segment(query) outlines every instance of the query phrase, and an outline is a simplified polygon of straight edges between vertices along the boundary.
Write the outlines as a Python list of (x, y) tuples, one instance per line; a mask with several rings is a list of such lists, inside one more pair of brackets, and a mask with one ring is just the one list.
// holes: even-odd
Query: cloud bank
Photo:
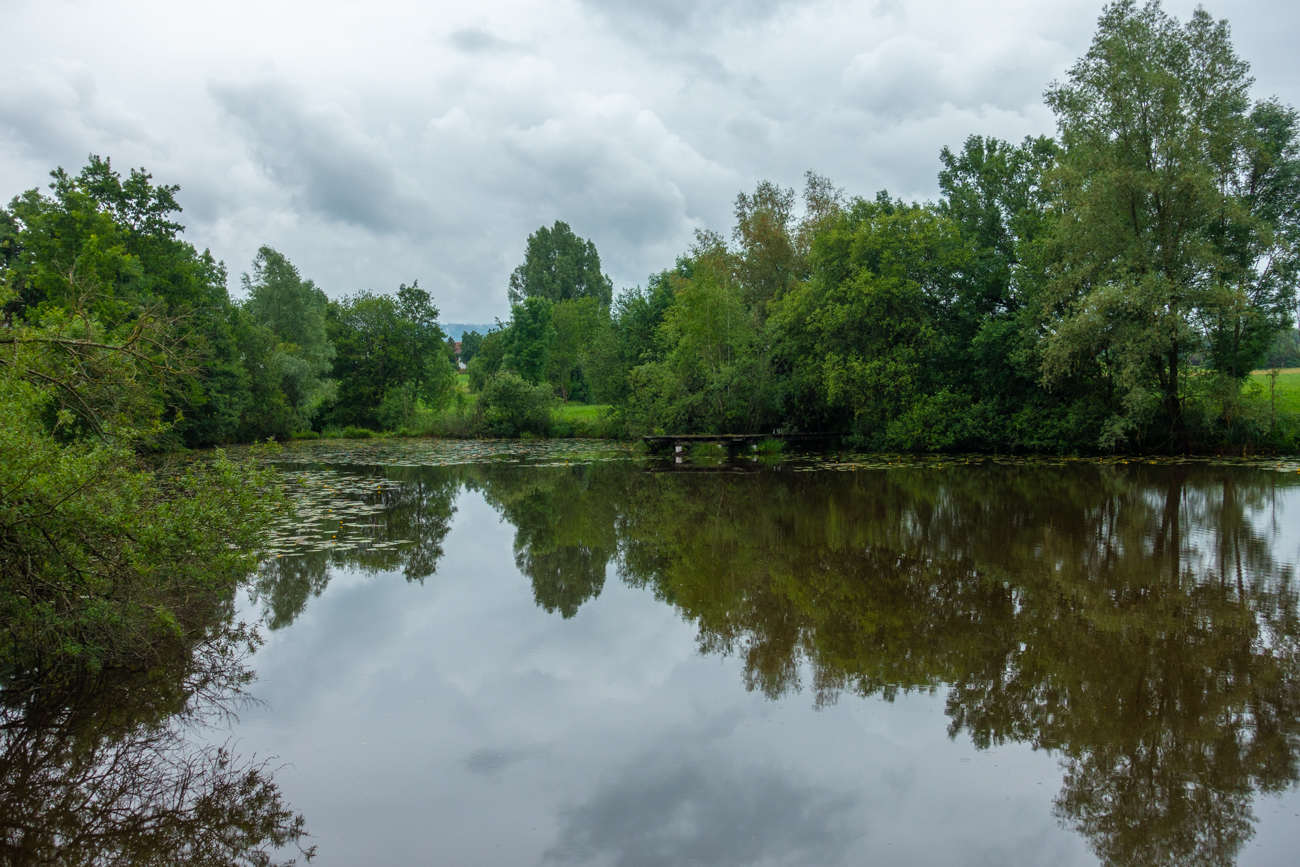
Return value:
[[(298, 4), (274, 0), (198, 3), (21, 0), (5, 4), (6, 49), (0, 62), (0, 197), (43, 184), (52, 167), (79, 168), (89, 152), (111, 157), (120, 168), (145, 165), (159, 181), (180, 184), (188, 239), (223, 259), (236, 276), (263, 242), (283, 251), (333, 297), (364, 289), (388, 291), (415, 278), (432, 290), (447, 320), (484, 321), (507, 314), (505, 284), (531, 230), (561, 218), (595, 242), (617, 287), (637, 285), (684, 250), (698, 227), (729, 232), (733, 197), (764, 179), (795, 187), (809, 168), (856, 194), (935, 195), (938, 151), (976, 133), (1015, 139), (1054, 130), (1040, 94), (1086, 49), (1101, 5), (1095, 2), (964, 4), (949, 0), (858, 2), (783, 0), (568, 0), (487, 0), (478, 4), (391, 2)], [(1239, 51), (1254, 67), (1259, 93), (1300, 103), (1300, 81), (1287, 35), (1300, 28), (1300, 12), (1289, 4), (1252, 0), (1209, 11), (1230, 17)], [(1193, 3), (1166, 4), (1184, 18)]]

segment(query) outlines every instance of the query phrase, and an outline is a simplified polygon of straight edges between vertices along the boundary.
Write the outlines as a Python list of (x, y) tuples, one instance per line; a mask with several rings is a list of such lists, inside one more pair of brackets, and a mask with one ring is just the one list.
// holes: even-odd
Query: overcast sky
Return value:
[[(975, 133), (1014, 139), (1055, 130), (1040, 94), (1087, 48), (1102, 4), (1076, 1), (975, 3), (952, 0), (820, 2), (785, 0), (481, 0), (477, 2), (99, 2), (0, 0), (0, 198), (46, 183), (51, 167), (78, 169), (89, 152), (109, 156), (120, 170), (144, 165), (159, 182), (180, 183), (187, 239), (227, 262), (234, 292), (258, 245), (272, 244), (333, 297), (363, 289), (390, 291), (415, 278), (433, 292), (446, 321), (486, 321), (507, 315), (506, 282), (531, 230), (560, 218), (594, 241), (617, 288), (637, 285), (685, 249), (699, 226), (729, 233), (734, 196), (765, 178), (797, 189), (807, 168), (828, 176), (849, 193), (934, 197), (939, 149)], [(1241, 0), (1208, 8), (1230, 18), (1239, 52), (1252, 64), (1259, 94), (1300, 104), (1300, 64), (1294, 59), (1300, 4), (1278, 0)], [(1184, 19), (1195, 4), (1171, 1), (1165, 8)]]

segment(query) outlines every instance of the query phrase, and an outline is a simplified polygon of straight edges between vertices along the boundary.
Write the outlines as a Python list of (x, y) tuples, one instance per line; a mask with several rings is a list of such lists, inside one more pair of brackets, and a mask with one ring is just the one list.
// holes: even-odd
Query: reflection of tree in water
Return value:
[(627, 467), (608, 464), (542, 467), (487, 463), (438, 467), (384, 467), (357, 469), (385, 482), (381, 490), (360, 496), (365, 503), (384, 506), (373, 517), (373, 542), (410, 541), (393, 549), (369, 546), (343, 550), (307, 552), (273, 559), (264, 564), (253, 582), (256, 595), (266, 604), (268, 625), (274, 630), (291, 624), (312, 598), (321, 594), (330, 580), (331, 569), (352, 568), (371, 574), (399, 571), (409, 580), (423, 580), (435, 573), (461, 487), (477, 490), (516, 528), (515, 550), (518, 567), (531, 580), (538, 605), (571, 618), (582, 603), (600, 594), (608, 565), (616, 556), (618, 546), (611, 505), (618, 500), (610, 485), (627, 485)]
[(304, 833), (303, 820), (287, 808), (265, 765), (242, 762), (227, 749), (198, 746), (190, 737), (211, 715), (226, 712), (248, 678), (237, 649), (246, 638), (241, 631), (221, 627), (194, 647), (173, 647), (151, 671), (107, 672), (71, 684), (51, 675), (36, 682), (8, 682), (0, 692), (0, 861), (15, 865), (176, 865), (266, 865), (277, 849), (300, 847)]
[(631, 585), (645, 587), (698, 623), (701, 650), (742, 655), (747, 685), (775, 698), (799, 689), (805, 671), (820, 705), (845, 692), (891, 698), (900, 691), (946, 689), (951, 735), (967, 732), (980, 748), (1014, 740), (1058, 751), (1066, 774), (1056, 813), (1112, 865), (1229, 864), (1253, 831), (1253, 793), (1283, 789), (1300, 777), (1300, 624), (1292, 569), (1273, 561), (1274, 533), (1264, 520), (1277, 487), (1290, 478), (1256, 470), (1187, 466), (968, 467), (958, 471), (915, 469), (850, 473), (651, 474), (627, 463), (569, 467), (474, 466), (382, 470), (394, 482), (380, 526), (383, 538), (416, 540), (410, 549), (324, 553), (280, 560), (259, 579), (277, 624), (289, 622), (338, 565), (427, 576), (436, 567), (459, 485), (475, 488), (516, 528), (515, 554), (540, 606), (568, 618), (601, 591), (610, 562)]
[(474, 484), (516, 529), (514, 547), (517, 567), (531, 580), (537, 604), (549, 612), (559, 612), (563, 618), (572, 618), (583, 603), (599, 595), (603, 587), (607, 568), (616, 555), (615, 504), (629, 477), (627, 467), (621, 465), (591, 464), (568, 467), (524, 467), (504, 465), (484, 465), (477, 468)]
[(776, 698), (798, 688), (805, 669), (820, 704), (845, 691), (865, 695), (947, 686), (952, 735), (966, 730), (981, 748), (1012, 740), (1059, 751), (1067, 776), (1056, 807), (1063, 822), (1084, 834), (1105, 862), (1115, 864), (1229, 864), (1252, 831), (1251, 797), (1295, 782), (1300, 744), (1300, 632), (1294, 576), (1272, 559), (1273, 532), (1260, 521), (1282, 476), (1247, 470), (1200, 467), (988, 467), (947, 474), (928, 469), (867, 473), (650, 474), (609, 465), (585, 469), (504, 471), (486, 476), (484, 489), (517, 529), (516, 560), (532, 579), (539, 604), (568, 616), (600, 589), (606, 563), (615, 554), (623, 580), (648, 588), (697, 622), (703, 651), (742, 654), (748, 685)]
[(386, 482), (381, 491), (361, 497), (366, 503), (384, 506), (370, 518), (374, 527), (368, 537), (372, 543), (406, 542), (393, 548), (369, 545), (348, 550), (314, 551), (265, 561), (254, 581), (254, 594), (265, 603), (267, 624), (275, 630), (291, 624), (304, 610), (309, 600), (321, 594), (330, 581), (330, 569), (355, 569), (368, 574), (401, 571), (409, 581), (422, 581), (435, 573), (455, 509), (455, 502), (466, 467), (386, 467), (355, 470)]

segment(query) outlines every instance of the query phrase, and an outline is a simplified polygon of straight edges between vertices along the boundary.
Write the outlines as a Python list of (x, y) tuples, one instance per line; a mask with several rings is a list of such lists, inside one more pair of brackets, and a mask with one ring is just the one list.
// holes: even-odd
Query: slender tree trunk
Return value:
[(1188, 442), (1181, 409), (1181, 402), (1179, 396), (1179, 357), (1178, 346), (1176, 342), (1167, 355), (1168, 377), (1164, 384), (1164, 404), (1170, 427), (1170, 434), (1175, 443), (1184, 450), (1188, 447)]

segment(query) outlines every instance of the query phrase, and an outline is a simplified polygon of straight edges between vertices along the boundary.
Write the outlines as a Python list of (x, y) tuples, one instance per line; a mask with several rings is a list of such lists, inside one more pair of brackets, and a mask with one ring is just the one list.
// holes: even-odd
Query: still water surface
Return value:
[(867, 461), (703, 464), (648, 462), (618, 448), (384, 443), (371, 446), (302, 445), (281, 455), (298, 503), (242, 612), (265, 623), (252, 693), (265, 704), (243, 710), (232, 733), (240, 753), (278, 756), (277, 781), (314, 834), (320, 865), (399, 865), (1296, 864), (1300, 850), (1300, 634), (1296, 566), (1300, 559), (1300, 476), (1295, 465), (1170, 462)]
[[(41, 845), (60, 863), (226, 863), (225, 850), (283, 820), (268, 773), (313, 834), (319, 864), (668, 867), (875, 864), (1112, 864), (1120, 866), (1295, 864), (1300, 850), (1300, 464), (1240, 461), (803, 459), (722, 463), (641, 459), (619, 445), (391, 442), (294, 445), (278, 454), (294, 506), (238, 610), (220, 615), (207, 638), (139, 676), (110, 679), (75, 699), (35, 695), (0, 702), (0, 833), (11, 863), (33, 863)], [(266, 642), (240, 660), (238, 619), (257, 622)], [(261, 702), (240, 705), (240, 688)]]

